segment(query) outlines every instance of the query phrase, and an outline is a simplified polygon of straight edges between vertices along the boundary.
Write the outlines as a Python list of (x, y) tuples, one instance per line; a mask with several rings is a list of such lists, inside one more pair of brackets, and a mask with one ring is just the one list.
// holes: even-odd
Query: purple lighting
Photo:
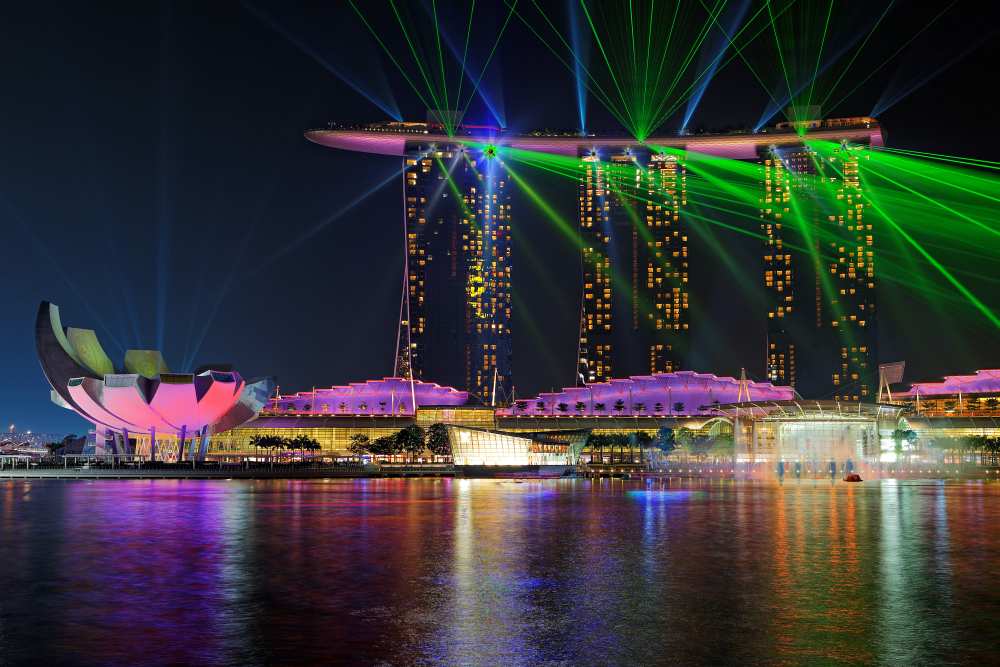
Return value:
[(900, 395), (907, 397), (945, 395), (989, 393), (1000, 393), (1000, 369), (984, 369), (976, 371), (973, 375), (958, 375), (946, 376), (943, 382), (935, 382), (915, 383), (911, 385), (910, 389)]
[(422, 406), (462, 406), (468, 401), (468, 393), (434, 383), (418, 381), (411, 382), (404, 378), (389, 377), (378, 380), (372, 380), (276, 397), (270, 402), (269, 411), (276, 413), (342, 415), (370, 414), (399, 415), (412, 415), (414, 399), (418, 408)]
[[(663, 416), (712, 414), (715, 405), (740, 402), (740, 381), (732, 377), (721, 377), (689, 371), (632, 377), (577, 387), (564, 388), (561, 392), (540, 394), (536, 397), (517, 401), (514, 406), (498, 410), (496, 414), (505, 416), (528, 415), (579, 415), (584, 416), (627, 415), (640, 415)], [(785, 386), (775, 386), (768, 382), (746, 381), (744, 402), (795, 400), (794, 388)]]

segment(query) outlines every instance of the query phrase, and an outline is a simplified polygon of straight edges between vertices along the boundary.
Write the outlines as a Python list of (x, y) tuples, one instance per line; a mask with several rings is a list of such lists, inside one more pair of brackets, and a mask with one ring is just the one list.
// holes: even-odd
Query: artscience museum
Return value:
[(74, 411), (93, 425), (90, 452), (99, 455), (138, 456), (154, 461), (205, 460), (211, 436), (236, 427), (255, 417), (265, 404), (274, 386), (273, 380), (265, 378), (248, 381), (225, 363), (202, 367), (190, 372), (171, 372), (160, 352), (155, 350), (127, 350), (121, 365), (116, 365), (105, 352), (93, 330), (62, 326), (58, 306), (42, 301), (36, 319), (36, 348), (43, 372), (51, 386), (51, 398), (57, 405)]

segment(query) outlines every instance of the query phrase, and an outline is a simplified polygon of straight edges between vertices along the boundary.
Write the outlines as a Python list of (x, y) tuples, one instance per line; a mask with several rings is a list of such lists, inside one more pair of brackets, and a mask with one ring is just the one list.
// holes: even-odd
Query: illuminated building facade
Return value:
[(894, 394), (891, 402), (907, 406), (916, 414), (934, 417), (1000, 417), (1000, 369), (982, 369), (970, 375), (957, 375), (945, 376), (944, 381), (913, 383), (907, 391)]
[(263, 407), (274, 386), (274, 379), (264, 378), (247, 381), (225, 364), (199, 368), (192, 372), (170, 372), (159, 350), (126, 350), (122, 364), (117, 366), (105, 352), (94, 330), (62, 326), (58, 305), (42, 301), (36, 317), (35, 332), (36, 349), (43, 373), (51, 387), (51, 399), (56, 405), (73, 411), (93, 425), (93, 440), (96, 453), (120, 456), (142, 456), (154, 461), (204, 460), (210, 437), (253, 419)]
[(875, 279), (873, 234), (858, 174), (865, 148), (842, 148), (832, 157), (821, 157), (803, 144), (802, 131), (813, 141), (859, 147), (883, 145), (882, 130), (874, 118), (856, 117), (783, 123), (764, 132), (648, 137), (644, 143), (626, 136), (590, 136), (544, 131), (516, 134), (458, 125), (450, 137), (435, 123), (384, 122), (351, 127), (333, 125), (305, 133), (310, 142), (337, 149), (404, 158), (407, 266), (394, 375), (437, 379), (469, 391), (485, 403), (511, 395), (510, 332), (510, 220), (509, 187), (501, 157), (506, 149), (579, 159), (578, 221), (581, 245), (581, 312), (577, 341), (578, 383), (602, 382), (615, 377), (671, 372), (689, 366), (689, 244), (684, 212), (688, 201), (684, 154), (757, 162), (761, 165), (760, 219), (764, 237), (763, 274), (767, 295), (767, 380), (798, 388), (802, 394), (844, 400), (872, 400), (875, 387)]
[(675, 156), (628, 148), (603, 155), (601, 150), (585, 150), (580, 156), (581, 178), (579, 184), (579, 226), (581, 242), (582, 294), (578, 356), (579, 378), (588, 383), (605, 381), (615, 376), (666, 373), (681, 369), (685, 363), (689, 330), (688, 307), (688, 236), (680, 215), (686, 200), (686, 177), (683, 163)]
[(476, 150), (459, 145), (411, 143), (404, 158), (406, 261), (395, 369), (396, 376), (418, 379), (430, 376), (444, 380), (449, 385), (464, 388), (486, 405), (510, 395), (512, 383), (511, 316), (511, 213), (509, 185), (503, 164), (491, 149)]
[(877, 362), (876, 349), (875, 293), (876, 285), (874, 232), (858, 174), (868, 148), (861, 145), (843, 145), (826, 158), (804, 145), (762, 149), (760, 157), (760, 226), (764, 243), (762, 262), (767, 308), (766, 368), (769, 381), (795, 387), (804, 395), (851, 401), (871, 401), (875, 395)]

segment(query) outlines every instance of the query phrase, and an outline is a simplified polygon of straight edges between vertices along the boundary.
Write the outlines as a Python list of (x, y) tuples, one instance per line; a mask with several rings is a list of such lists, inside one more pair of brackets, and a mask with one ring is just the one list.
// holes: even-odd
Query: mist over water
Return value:
[(617, 481), (368, 480), (308, 481), (60, 481), (0, 482), (0, 664), (205, 664), (580, 665), (593, 664), (986, 664), (1000, 643), (1000, 588), (992, 581), (1000, 560), (1000, 484), (884, 481), (852, 485), (815, 481), (768, 483), (696, 480), (659, 485)]

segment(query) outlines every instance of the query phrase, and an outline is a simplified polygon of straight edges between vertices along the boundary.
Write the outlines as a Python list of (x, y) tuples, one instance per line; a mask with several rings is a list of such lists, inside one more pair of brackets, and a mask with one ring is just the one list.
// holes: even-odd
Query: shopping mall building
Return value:
[(224, 460), (259, 455), (250, 442), (253, 435), (309, 436), (319, 441), (322, 457), (351, 458), (351, 437), (360, 434), (372, 439), (391, 435), (412, 424), (426, 428), (438, 423), (447, 425), (456, 466), (568, 466), (580, 463), (641, 463), (641, 458), (588, 450), (586, 436), (645, 433), (655, 437), (661, 428), (688, 429), (697, 437), (732, 436), (734, 461), (747, 463), (852, 461), (859, 465), (894, 462), (899, 450), (894, 431), (914, 430), (917, 443), (904, 442), (904, 449), (924, 450), (928, 443), (977, 435), (1000, 436), (1000, 371), (985, 370), (969, 376), (951, 376), (941, 383), (918, 383), (881, 404), (804, 400), (788, 387), (687, 371), (610, 380), (517, 400), (510, 406), (496, 408), (472, 404), (467, 393), (432, 383), (390, 378), (273, 397), (255, 420), (213, 437), (209, 458)]

